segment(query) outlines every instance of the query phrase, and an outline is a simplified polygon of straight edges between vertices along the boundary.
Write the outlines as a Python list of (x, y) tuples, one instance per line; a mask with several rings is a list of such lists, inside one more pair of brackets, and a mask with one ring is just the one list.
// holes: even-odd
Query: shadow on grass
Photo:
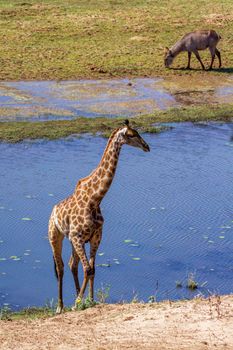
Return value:
[(225, 67), (227, 68), (222, 67), (220, 68), (214, 68), (211, 70), (221, 73), (226, 73), (228, 74), (233, 73), (233, 67)]
[[(204, 71), (215, 72), (221, 73), (232, 74), (233, 72), (233, 67), (229, 67), (223, 68), (225, 67), (217, 68), (213, 68), (210, 70), (207, 66)], [(170, 67), (169, 69), (176, 71), (195, 71), (199, 72), (204, 70), (201, 68), (194, 68), (178, 67)]]
[(203, 69), (201, 68), (194, 68), (180, 67), (170, 67), (169, 69), (176, 71), (188, 71), (186, 72), (191, 71), (203, 71)]

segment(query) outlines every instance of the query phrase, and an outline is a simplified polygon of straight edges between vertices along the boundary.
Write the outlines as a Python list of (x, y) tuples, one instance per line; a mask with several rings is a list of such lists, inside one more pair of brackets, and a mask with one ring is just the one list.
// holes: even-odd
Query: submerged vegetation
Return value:
[[(86, 133), (97, 134), (108, 137), (113, 129), (122, 125), (124, 118), (88, 118), (80, 117), (73, 120), (66, 120), (39, 122), (0, 122), (0, 141), (14, 143), (22, 141), (26, 139), (47, 139), (52, 140), (67, 137), (71, 135), (78, 135)], [(211, 121), (231, 121), (233, 117), (233, 105), (203, 106), (181, 108), (174, 108), (164, 111), (158, 111), (153, 114), (134, 117), (130, 119), (132, 126), (136, 128), (142, 133), (153, 133), (161, 131), (165, 126), (159, 126), (159, 123), (184, 122), (187, 121), (192, 122)]]
[[(174, 69), (165, 69), (163, 62), (165, 46), (171, 46), (186, 33), (198, 29), (208, 29), (213, 28), (220, 33), (222, 39), (218, 46), (223, 58), (223, 68), (210, 74), (223, 74), (232, 72), (232, 63), (233, 55), (232, 46), (233, 4), (231, 0), (213, 0), (210, 7), (209, 2), (199, 0), (192, 2), (181, 0), (162, 1), (134, 0), (125, 1), (121, 0), (76, 1), (48, 0), (44, 1), (32, 0), (27, 1), (11, 0), (2, 0), (0, 4), (0, 72), (1, 80), (37, 80), (93, 78), (128, 76), (140, 76), (177, 75), (181, 73), (177, 68), (185, 68), (187, 61), (187, 54), (182, 54), (175, 60)], [(206, 76), (210, 73), (200, 71), (199, 63), (193, 58), (192, 63), (193, 71), (183, 70), (183, 74)], [(206, 65), (210, 60), (209, 50), (205, 50), (201, 55)]]

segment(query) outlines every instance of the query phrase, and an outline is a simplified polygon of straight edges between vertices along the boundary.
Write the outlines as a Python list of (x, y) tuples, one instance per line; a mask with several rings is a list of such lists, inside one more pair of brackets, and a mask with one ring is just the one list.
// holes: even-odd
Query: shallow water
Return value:
[[(106, 116), (110, 117), (117, 116), (131, 116), (143, 113), (150, 113), (157, 109), (164, 109), (176, 105), (175, 99), (159, 85), (161, 79), (154, 79), (146, 78), (144, 79), (92, 80), (68, 81), (57, 82), (53, 81), (14, 82), (1, 83), (0, 88), (0, 106), (10, 110), (15, 108), (24, 110), (21, 116), (21, 111), (16, 112), (15, 118), (11, 116), (10, 119), (22, 120), (27, 119), (37, 120), (73, 118), (78, 116), (91, 117)], [(10, 117), (0, 119), (3, 121)]]
[(54, 81), (10, 82), (2, 82), (0, 85), (0, 121), (11, 120), (34, 120), (69, 119), (79, 116), (90, 117), (107, 116), (105, 117), (122, 116), (133, 116), (143, 114), (153, 113), (155, 110), (181, 106), (191, 105), (225, 103), (233, 103), (233, 81), (231, 76), (225, 77), (219, 81), (219, 77), (209, 76), (209, 78), (201, 79), (186, 77), (176, 77), (172, 79), (166, 80), (159, 78), (96, 80), (64, 81), (58, 82)]
[[(110, 264), (110, 267), (97, 266), (95, 290), (110, 284), (110, 300), (114, 302), (122, 300), (131, 300), (136, 295), (141, 299), (147, 300), (148, 296), (155, 295), (158, 300), (192, 297), (198, 293), (232, 293), (233, 283), (233, 191), (232, 180), (233, 172), (232, 161), (233, 149), (231, 140), (233, 124), (173, 124), (174, 129), (157, 135), (144, 135), (152, 151), (146, 154), (140, 150), (125, 146), (122, 151), (118, 168), (114, 181), (102, 204), (105, 221), (102, 242), (97, 255), (97, 265)], [(71, 193), (78, 179), (90, 173), (98, 163), (107, 140), (96, 137), (85, 137), (80, 139), (74, 139), (46, 142), (24, 142), (16, 145), (0, 144), (1, 171), (0, 182), (0, 218), (1, 222), (0, 241), (0, 306), (8, 304), (14, 309), (31, 305), (43, 305), (46, 300), (56, 299), (57, 295), (51, 251), (47, 237), (47, 223), (53, 205)], [(74, 288), (71, 274), (67, 265), (70, 252), (69, 240), (66, 240), (64, 246), (65, 276), (64, 281), (64, 296), (66, 305), (74, 301)], [(185, 286), (187, 273), (195, 273), (195, 279), (202, 287), (192, 294)], [(176, 281), (182, 281), (184, 288), (176, 288)]]

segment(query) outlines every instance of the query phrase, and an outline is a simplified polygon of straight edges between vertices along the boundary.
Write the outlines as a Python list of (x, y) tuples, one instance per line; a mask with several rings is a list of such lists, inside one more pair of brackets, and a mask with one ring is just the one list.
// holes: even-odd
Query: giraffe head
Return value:
[(125, 120), (124, 125), (125, 125), (122, 129), (123, 133), (122, 136), (125, 144), (127, 144), (131, 146), (141, 148), (143, 151), (148, 152), (150, 151), (149, 145), (147, 144), (135, 129), (134, 129), (129, 126), (129, 121), (127, 120)]

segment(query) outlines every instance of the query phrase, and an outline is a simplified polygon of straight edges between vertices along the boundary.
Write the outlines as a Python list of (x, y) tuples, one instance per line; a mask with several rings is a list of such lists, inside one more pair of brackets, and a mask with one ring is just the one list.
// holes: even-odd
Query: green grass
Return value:
[[(98, 78), (128, 76), (140, 76), (177, 75), (181, 74), (180, 70), (164, 69), (163, 62), (163, 47), (173, 45), (185, 33), (199, 28), (206, 29), (213, 28), (221, 34), (222, 38), (219, 45), (223, 60), (223, 69), (218, 72), (224, 73), (233, 72), (233, 39), (232, 35), (233, 19), (233, 2), (229, 0), (213, 0), (210, 7), (210, 1), (197, 0), (192, 2), (184, 0), (164, 0), (160, 1), (144, 0), (85, 0), (50, 0), (38, 1), (0, 0), (0, 74), (1, 80), (38, 80), (92, 78)], [(220, 74), (216, 72), (201, 72), (199, 64), (193, 57), (191, 65), (199, 70), (182, 71), (182, 74), (201, 75)], [(187, 63), (187, 55), (182, 54), (175, 61), (174, 67), (184, 67)], [(200, 54), (206, 63), (211, 61), (208, 50)]]
[[(0, 308), (0, 321), (20, 320), (23, 319), (30, 319), (47, 318), (56, 315), (56, 309), (57, 305), (52, 298), (52, 301), (47, 301), (44, 307), (30, 307), (17, 311), (13, 311), (7, 306)], [(107, 299), (109, 298), (110, 285), (103, 285), (96, 292), (97, 301), (90, 300), (88, 296), (82, 299), (77, 298), (75, 304), (76, 306), (75, 311), (82, 311), (89, 308), (95, 307), (96, 305), (105, 304)], [(75, 309), (70, 307), (65, 307), (62, 312), (67, 312)]]
[(19, 311), (12, 311), (8, 308), (6, 307), (0, 310), (0, 320), (5, 321), (13, 320), (28, 319), (47, 318), (55, 315), (55, 311), (53, 308), (47, 307), (31, 307), (23, 309)]
[[(124, 118), (87, 118), (81, 117), (73, 120), (52, 121), (40, 122), (0, 122), (0, 141), (14, 143), (22, 141), (26, 139), (45, 139), (52, 140), (67, 137), (71, 135), (78, 135), (86, 133), (96, 134), (100, 133), (107, 138), (114, 129), (122, 125)], [(233, 117), (233, 105), (225, 105), (209, 106), (205, 105), (201, 106), (182, 108), (174, 108), (164, 111), (157, 111), (156, 113), (149, 115), (135, 117), (130, 119), (131, 126), (138, 129), (142, 133), (146, 132), (151, 133), (159, 132), (162, 129), (154, 125), (156, 123), (164, 123), (189, 121), (193, 122), (214, 120), (215, 121), (231, 121)]]

